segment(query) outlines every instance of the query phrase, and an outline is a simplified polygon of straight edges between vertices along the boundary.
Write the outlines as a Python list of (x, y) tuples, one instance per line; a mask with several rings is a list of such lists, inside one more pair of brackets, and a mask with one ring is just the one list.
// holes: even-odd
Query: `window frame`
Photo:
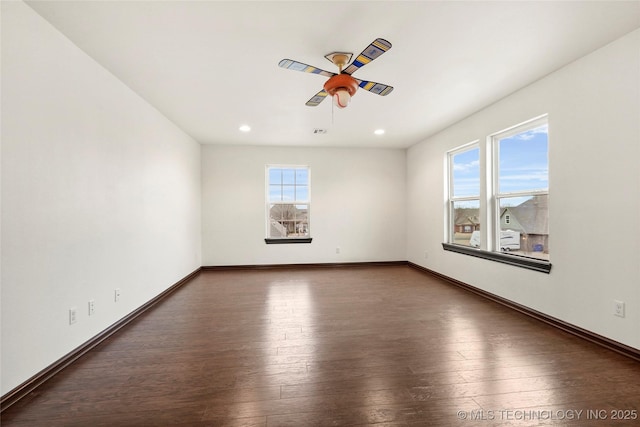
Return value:
[[(445, 216), (446, 220), (445, 241), (442, 245), (444, 250), (486, 259), (546, 273), (550, 273), (551, 265), (550, 260), (518, 254), (514, 254), (502, 252), (500, 246), (501, 225), (500, 220), (500, 200), (510, 197), (523, 197), (543, 195), (549, 196), (549, 186), (544, 190), (529, 190), (506, 192), (499, 192), (499, 151), (496, 147), (500, 140), (534, 129), (546, 123), (548, 136), (549, 120), (548, 114), (543, 114), (486, 136), (486, 144), (480, 144), (476, 141), (454, 148), (446, 153), (447, 179), (445, 193)], [(473, 148), (476, 143), (480, 150), (480, 176), (481, 183), (479, 201), (480, 234), (481, 238), (480, 248), (454, 243), (453, 234), (455, 223), (453, 201), (465, 199), (453, 197), (453, 156)], [(474, 196), (467, 199), (476, 200)], [(547, 145), (547, 157), (549, 146)]]
[[(492, 210), (490, 214), (493, 230), (490, 247), (493, 252), (501, 253), (501, 232), (500, 215), (501, 211), (500, 202), (503, 199), (518, 197), (524, 197), (549, 196), (549, 190), (548, 185), (546, 190), (539, 189), (514, 191), (500, 191), (500, 141), (539, 127), (546, 124), (548, 133), (548, 115), (545, 114), (531, 119), (490, 135), (488, 138), (489, 148), (492, 158), (492, 164), (490, 169), (492, 176), (491, 182), (492, 186), (490, 194), (491, 196), (491, 206)], [(513, 256), (521, 257), (525, 255), (510, 254)], [(547, 146), (547, 157), (548, 155), (548, 144)], [(530, 258), (538, 259), (535, 256)]]
[(473, 150), (478, 150), (478, 159), (481, 165), (481, 151), (479, 139), (468, 143), (447, 152), (447, 170), (448, 174), (447, 183), (447, 202), (448, 216), (446, 224), (445, 240), (451, 244), (455, 244), (455, 213), (454, 204), (457, 202), (469, 202), (478, 201), (478, 214), (480, 223), (482, 223), (481, 202), (482, 187), (481, 172), (479, 168), (478, 178), (479, 194), (472, 196), (455, 196), (454, 193), (455, 188), (454, 183), (454, 156)]
[[(270, 244), (307, 243), (312, 243), (311, 232), (311, 171), (309, 165), (273, 164), (266, 164), (265, 169), (265, 243)], [(299, 236), (273, 237), (270, 235), (271, 225), (271, 209), (272, 205), (306, 205), (307, 213), (306, 223), (307, 225), (307, 232), (305, 236)], [(294, 175), (296, 170), (306, 170), (307, 178), (306, 191), (307, 189), (307, 197), (304, 201), (295, 199), (286, 201), (282, 200), (278, 201), (272, 201), (270, 197), (271, 182), (270, 179), (270, 171), (273, 169), (294, 170)], [(294, 182), (294, 188), (297, 186)]]

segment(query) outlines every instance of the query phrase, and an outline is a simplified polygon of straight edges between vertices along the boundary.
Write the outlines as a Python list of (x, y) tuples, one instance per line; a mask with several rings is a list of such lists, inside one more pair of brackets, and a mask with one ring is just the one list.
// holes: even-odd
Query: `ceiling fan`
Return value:
[(333, 52), (324, 56), (331, 62), (337, 66), (339, 70), (338, 74), (296, 61), (288, 59), (281, 60), (278, 65), (282, 68), (330, 77), (324, 85), (323, 89), (306, 102), (307, 106), (316, 107), (329, 95), (333, 97), (335, 105), (339, 108), (345, 108), (359, 87), (370, 92), (383, 96), (388, 95), (394, 87), (380, 83), (353, 78), (351, 75), (361, 67), (376, 59), (392, 47), (391, 43), (381, 38), (378, 38), (362, 51), (350, 65), (346, 66), (351, 60), (353, 54), (344, 52)]

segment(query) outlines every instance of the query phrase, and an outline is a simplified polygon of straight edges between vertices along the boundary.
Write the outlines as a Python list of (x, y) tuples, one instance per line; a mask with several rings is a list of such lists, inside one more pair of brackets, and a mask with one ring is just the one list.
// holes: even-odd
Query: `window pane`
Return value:
[(308, 205), (303, 204), (301, 205), (299, 204), (295, 206), (296, 210), (296, 216), (295, 233), (297, 237), (306, 237), (309, 235), (308, 214)]
[(537, 196), (500, 198), (499, 202), (500, 220), (500, 240), (499, 249), (504, 252), (509, 252), (544, 259), (549, 259), (548, 218), (548, 195), (538, 195)]
[(480, 247), (480, 223), (479, 200), (472, 200), (470, 201), (456, 201), (452, 202), (452, 210), (453, 214), (452, 223), (452, 243), (468, 246)]
[(452, 156), (453, 182), (452, 196), (456, 197), (479, 196), (480, 192), (480, 180), (479, 157), (480, 153), (479, 148), (475, 148), (454, 155)]
[(294, 185), (295, 183), (295, 169), (283, 169), (282, 172), (282, 180), (283, 184)]
[(274, 201), (281, 201), (282, 199), (282, 190), (281, 185), (270, 185), (269, 188), (269, 201), (273, 202)]
[(544, 124), (535, 128), (526, 130), (511, 136), (499, 140), (499, 159), (498, 184), (500, 193), (523, 191), (548, 190), (548, 125)]
[(296, 178), (296, 185), (307, 185), (308, 183), (308, 170), (306, 169), (296, 169), (295, 175), (296, 174), (295, 180)]
[(297, 186), (296, 189), (295, 200), (299, 202), (306, 202), (309, 200), (309, 196), (308, 187), (306, 186)]
[(301, 237), (308, 236), (309, 231), (308, 218), (308, 205), (280, 204), (272, 204), (269, 209), (270, 213), (270, 237)]
[(269, 171), (269, 184), (281, 184), (282, 182), (282, 169), (276, 168), (270, 168)]
[(295, 187), (292, 185), (283, 185), (282, 190), (282, 200), (284, 201), (288, 201), (292, 202), (296, 200), (295, 197)]
[(292, 205), (284, 204), (270, 205), (270, 237), (287, 237), (288, 233), (288, 226), (295, 216), (291, 209)]

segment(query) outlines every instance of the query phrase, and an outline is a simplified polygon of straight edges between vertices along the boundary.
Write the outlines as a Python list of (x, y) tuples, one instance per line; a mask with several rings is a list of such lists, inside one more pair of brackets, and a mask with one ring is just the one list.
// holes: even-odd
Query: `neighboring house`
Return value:
[(454, 227), (454, 233), (471, 233), (480, 229), (479, 210), (474, 208), (460, 208), (455, 210)]
[(535, 196), (518, 206), (504, 208), (501, 212), (500, 219), (501, 229), (517, 231), (521, 233), (521, 248), (525, 251), (531, 252), (541, 248), (543, 252), (548, 252), (548, 195)]
[(270, 237), (304, 236), (308, 234), (308, 210), (305, 208), (300, 208), (296, 205), (290, 204), (277, 204), (270, 207), (271, 231)]

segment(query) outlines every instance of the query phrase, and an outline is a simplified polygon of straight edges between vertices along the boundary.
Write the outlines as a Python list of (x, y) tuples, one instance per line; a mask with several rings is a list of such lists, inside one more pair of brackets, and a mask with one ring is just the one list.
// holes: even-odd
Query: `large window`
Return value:
[(492, 135), (491, 140), (494, 158), (494, 179), (495, 197), (493, 211), (496, 222), (494, 239), (496, 243), (495, 250), (505, 251), (542, 259), (549, 259), (548, 199), (549, 186), (548, 177), (548, 126), (546, 117), (520, 125), (509, 130)]
[(310, 242), (310, 224), (309, 220), (310, 208), (310, 172), (308, 166), (267, 166), (266, 171), (267, 188), (266, 193), (267, 243), (291, 242), (295, 243)]
[(550, 268), (549, 257), (548, 197), (549, 193), (548, 130), (547, 116), (543, 116), (488, 136), (484, 145), (476, 142), (458, 148), (447, 153), (448, 168), (447, 239), (445, 249), (548, 272)]

